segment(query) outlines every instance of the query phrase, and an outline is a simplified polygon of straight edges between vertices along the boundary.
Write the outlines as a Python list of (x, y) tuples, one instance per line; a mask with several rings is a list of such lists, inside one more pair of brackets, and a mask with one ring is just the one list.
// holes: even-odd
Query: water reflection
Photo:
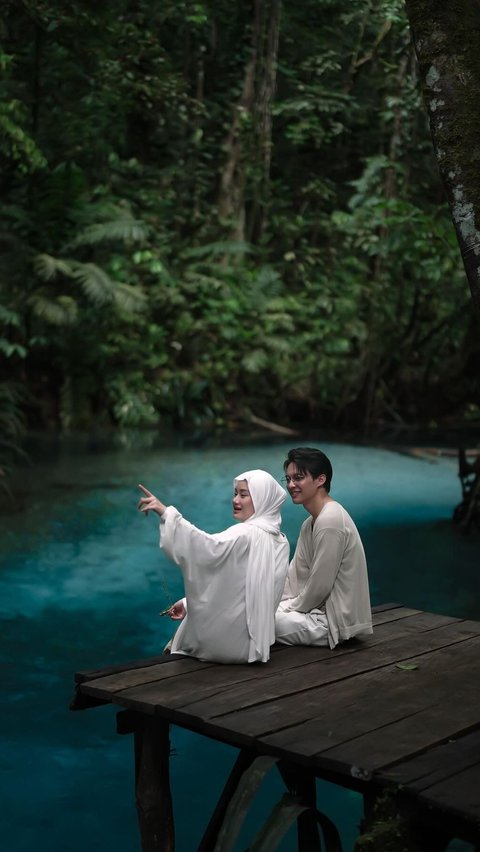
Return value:
[[(22, 510), (1, 518), (0, 613), (2, 620), (2, 671), (5, 698), (1, 724), (4, 740), (0, 770), (6, 824), (1, 832), (8, 852), (75, 852), (115, 848), (120, 852), (139, 849), (133, 798), (132, 747), (130, 737), (116, 737), (113, 708), (73, 714), (68, 711), (73, 671), (157, 654), (169, 636), (171, 625), (156, 614), (182, 593), (180, 575), (158, 550), (155, 520), (136, 514), (136, 484), (140, 481), (180, 509), (190, 521), (213, 533), (230, 523), (232, 478), (241, 470), (261, 467), (280, 478), (283, 457), (293, 442), (253, 443), (242, 446), (156, 446), (154, 439), (148, 445), (112, 446), (107, 443), (61, 445), (21, 472)], [(433, 462), (385, 450), (323, 443), (334, 464), (332, 495), (342, 502), (357, 522), (366, 546), (373, 603), (395, 600), (413, 607), (471, 618), (480, 618), (478, 590), (478, 538), (462, 538), (449, 522), (460, 493), (455, 458), (438, 458)], [(235, 750), (176, 729), (172, 770), (177, 815), (179, 852), (193, 851), (235, 756)], [(324, 809), (341, 825), (346, 808), (350, 815), (342, 833), (347, 850), (352, 844), (361, 807), (357, 796), (323, 785), (321, 790)], [(238, 847), (245, 848), (253, 824), (281, 793), (281, 784), (273, 775), (264, 786), (252, 821)], [(284, 529), (293, 547), (304, 510), (287, 503), (284, 513)], [(282, 848), (287, 852), (295, 846), (290, 838)]]

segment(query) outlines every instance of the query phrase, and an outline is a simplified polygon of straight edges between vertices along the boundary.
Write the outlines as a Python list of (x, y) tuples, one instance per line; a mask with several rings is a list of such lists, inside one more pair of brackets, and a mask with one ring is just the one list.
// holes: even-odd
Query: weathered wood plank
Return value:
[(405, 607), (401, 607), (390, 610), (383, 610), (376, 613), (372, 611), (372, 620), (374, 627), (377, 624), (399, 620), (410, 617), (412, 615), (417, 615), (422, 611)]
[[(290, 669), (300, 669), (304, 666), (331, 658), (332, 654), (339, 655), (351, 653), (359, 648), (357, 644), (345, 643), (333, 652), (329, 648), (297, 647), (280, 646), (283, 653), (273, 655), (267, 664), (222, 665), (202, 662), (189, 657), (183, 657), (170, 661), (167, 669), (161, 664), (153, 664), (131, 670), (120, 670), (113, 674), (108, 674), (104, 677), (98, 676), (93, 680), (82, 682), (78, 687), (83, 694), (90, 696), (100, 696), (110, 701), (115, 693), (126, 689), (164, 681), (170, 678), (177, 678), (174, 691), (181, 690), (180, 678), (188, 674), (187, 695), (191, 698), (191, 686), (195, 687), (197, 680), (191, 678), (192, 673), (200, 673), (199, 682), (206, 687), (211, 681), (205, 672), (207, 668), (217, 671), (222, 671), (222, 675), (213, 673), (213, 689), (217, 688), (218, 680), (234, 683), (245, 681), (263, 679), (280, 671), (286, 671)], [(168, 656), (163, 659), (168, 661)]]
[[(436, 694), (438, 702), (443, 699), (451, 701), (457, 687), (467, 686), (473, 697), (476, 683), (464, 684), (470, 673), (479, 674), (480, 638), (474, 637), (460, 643), (425, 654), (416, 658), (412, 656), (409, 661), (419, 665), (418, 672), (402, 672), (393, 664), (375, 672), (367, 672), (319, 687), (304, 690), (301, 695), (294, 694), (215, 717), (216, 725), (256, 737), (263, 737), (283, 728), (291, 727), (315, 718), (320, 714), (320, 719), (326, 714), (333, 724), (345, 708), (355, 708), (351, 726), (358, 720), (358, 712), (362, 710), (363, 723), (369, 731), (371, 723), (379, 725), (392, 720), (381, 714), (396, 712), (402, 707), (400, 701), (408, 701), (412, 707), (412, 712), (423, 709), (432, 699), (432, 694)], [(345, 740), (350, 732), (347, 715), (344, 720)]]
[[(179, 657), (160, 654), (151, 657), (134, 660), (118, 664), (110, 664), (105, 667), (79, 671), (75, 675), (75, 682), (79, 683), (114, 674), (154, 665), (161, 663), (173, 661)], [(403, 617), (403, 613), (410, 614), (420, 612), (417, 610), (408, 610), (400, 604), (390, 603), (376, 606), (372, 608), (374, 622), (381, 623), (385, 620), (393, 620), (389, 617), (382, 614), (388, 611), (397, 610), (397, 617)], [(286, 650), (286, 646), (280, 645), (276, 645), (274, 648), (275, 653)], [(379, 613), (378, 617), (375, 613)]]
[[(209, 672), (199, 672), (182, 681), (175, 680), (146, 688), (124, 690), (118, 698), (127, 707), (129, 699), (137, 700), (141, 697), (146, 701), (174, 709), (182, 709), (190, 715), (205, 719), (211, 719), (226, 712), (243, 709), (273, 699), (280, 699), (285, 696), (294, 695), (296, 700), (303, 691), (319, 686), (350, 678), (354, 675), (375, 670), (399, 661), (407, 661), (418, 655), (418, 641), (416, 636), (407, 636), (390, 643), (364, 647), (354, 653), (341, 655), (329, 652), (329, 656), (298, 668), (287, 671), (283, 667), (276, 675), (274, 664), (269, 668), (268, 676), (263, 677), (263, 670), (251, 672), (252, 667), (238, 675), (217, 667)], [(422, 641), (422, 652), (427, 652), (464, 641), (471, 636), (473, 630), (480, 636), (480, 624), (469, 627), (460, 622), (429, 631)], [(261, 676), (261, 689), (258, 681)]]
[(75, 673), (75, 683), (81, 683), (119, 672), (128, 671), (164, 662), (174, 662), (170, 659), (170, 655), (165, 655), (161, 654), (150, 658), (131, 661), (120, 664), (114, 664), (103, 667), (90, 670), (85, 670)]
[(165, 657), (168, 664), (154, 664), (129, 670), (124, 670), (102, 677), (98, 677), (93, 680), (82, 683), (80, 688), (82, 693), (86, 695), (107, 697), (125, 688), (156, 682), (161, 682), (173, 677), (181, 677), (214, 666), (215, 664), (202, 662), (193, 658), (186, 657), (170, 661)]
[(477, 823), (478, 838), (480, 842), (480, 829), (478, 825), (480, 821), (480, 763), (476, 765), (457, 773), (451, 777), (434, 785), (420, 795), (420, 799), (427, 802), (430, 807), (434, 806), (454, 812), (469, 820)]
[[(464, 731), (478, 723), (479, 710), (476, 695), (480, 666), (476, 658), (452, 660), (451, 670), (439, 668), (442, 652), (419, 659), (419, 666), (428, 667), (416, 681), (417, 672), (384, 671), (383, 676), (360, 676), (356, 697), (339, 683), (336, 688), (336, 701), (331, 704), (325, 696), (324, 709), (308, 721), (262, 737), (262, 743), (279, 749), (290, 760), (293, 754), (308, 756), (315, 763), (350, 770), (352, 766), (361, 767), (363, 775), (367, 776), (394, 761), (399, 761)], [(240, 726), (237, 719), (236, 729), (254, 736), (261, 724), (260, 720), (252, 718)], [(472, 655), (478, 655), (479, 648), (478, 643), (471, 649)], [(262, 720), (265, 727), (274, 720)], [(451, 694), (456, 696), (455, 704), (451, 700)], [(468, 680), (471, 674), (475, 675), (473, 681)]]
[[(89, 685), (84, 694), (95, 695), (91, 681), (98, 680), (98, 688), (113, 692), (123, 688), (149, 682), (153, 680), (177, 675), (181, 671), (185, 673), (193, 670), (199, 662), (187, 657), (162, 655), (92, 670), (81, 671), (75, 674), (75, 682), (83, 688), (84, 684)], [(395, 635), (400, 635), (405, 632), (433, 629), (441, 625), (460, 621), (461, 620), (435, 614), (420, 612), (396, 605), (385, 605), (390, 613), (393, 606), (396, 614), (393, 619), (386, 615), (383, 607), (379, 608), (380, 614), (373, 617), (376, 628), (373, 636), (364, 637), (360, 640), (354, 640), (335, 649), (335, 653), (349, 653), (357, 650), (359, 641), (362, 647), (377, 644), (381, 641), (388, 641)], [(272, 658), (267, 667), (262, 666), (264, 673), (269, 665), (288, 668), (331, 657), (332, 652), (327, 648), (290, 647), (276, 644), (272, 650)], [(167, 664), (171, 665), (181, 662), (181, 669), (177, 666), (165, 671), (158, 677), (158, 666)], [(192, 670), (188, 664), (194, 662)], [(214, 664), (200, 663), (204, 666)]]
[(459, 733), (467, 731), (477, 724), (478, 710), (471, 705), (471, 692), (467, 692), (458, 694), (461, 704), (453, 704), (447, 708), (443, 706), (443, 702), (386, 725), (380, 730), (371, 731), (352, 741), (345, 742), (334, 748), (322, 751), (321, 759), (359, 768), (363, 776), (371, 775), (388, 763), (405, 759)]
[(382, 629), (388, 628), (392, 630), (407, 632), (421, 632), (436, 628), (445, 625), (465, 621), (456, 617), (442, 615), (440, 614), (414, 611), (410, 615), (389, 621), (383, 620), (376, 623), (374, 620), (374, 636)]
[(440, 745), (418, 755), (412, 759), (384, 768), (379, 775), (379, 779), (398, 784), (408, 785), (411, 790), (419, 792), (426, 791), (433, 785), (453, 776), (457, 773), (480, 763), (480, 730), (476, 730), (464, 736)]

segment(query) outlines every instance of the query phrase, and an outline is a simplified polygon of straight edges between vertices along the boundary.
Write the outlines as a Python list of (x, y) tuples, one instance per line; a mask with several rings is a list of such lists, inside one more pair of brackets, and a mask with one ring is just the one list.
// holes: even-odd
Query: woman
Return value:
[[(274, 616), (283, 591), (289, 560), (289, 546), (286, 538), (280, 531), (281, 518), (280, 509), (286, 498), (286, 491), (264, 470), (252, 470), (241, 474), (234, 480), (233, 517), (240, 522), (220, 533), (211, 535), (193, 526), (172, 506), (167, 507), (143, 486), (139, 485), (144, 495), (139, 501), (138, 509), (146, 514), (152, 510), (160, 516), (160, 547), (182, 570), (186, 596), (186, 615), (173, 639), (170, 652), (196, 657), (203, 660), (227, 663), (266, 662), (269, 658), (271, 645), (274, 641)], [(170, 615), (176, 620), (184, 614), (182, 601), (171, 607)]]

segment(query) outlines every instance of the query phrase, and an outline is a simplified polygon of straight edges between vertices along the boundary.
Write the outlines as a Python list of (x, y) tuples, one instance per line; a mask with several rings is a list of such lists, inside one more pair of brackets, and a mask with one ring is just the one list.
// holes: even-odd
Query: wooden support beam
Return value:
[(317, 826), (316, 809), (316, 777), (304, 767), (299, 767), (284, 761), (280, 761), (277, 765), (279, 772), (288, 789), (298, 800), (302, 804), (307, 806), (308, 810), (298, 817), (297, 824), (298, 849), (302, 852), (321, 852), (322, 848)]
[(142, 852), (174, 852), (175, 842), (173, 813), (169, 774), (169, 766), (170, 744), (168, 723), (156, 718), (141, 715), (134, 730), (135, 756), (135, 781), (136, 803), (141, 839)]
[(242, 749), (239, 754), (226, 783), (198, 847), (197, 852), (213, 852), (217, 841), (219, 831), (223, 823), (227, 809), (242, 777), (245, 772), (251, 765), (256, 756), (254, 750)]
[(127, 735), (135, 733), (141, 723), (141, 714), (135, 711), (127, 710), (117, 712), (116, 717), (117, 734), (122, 735)]

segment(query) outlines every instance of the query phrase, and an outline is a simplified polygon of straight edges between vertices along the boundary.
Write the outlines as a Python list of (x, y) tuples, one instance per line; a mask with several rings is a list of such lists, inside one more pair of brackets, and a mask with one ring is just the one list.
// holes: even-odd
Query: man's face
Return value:
[(287, 489), (294, 504), (303, 505), (307, 504), (318, 495), (319, 486), (324, 484), (326, 477), (322, 474), (314, 480), (309, 472), (301, 473), (294, 463), (290, 463), (287, 468), (286, 473), (286, 481)]

